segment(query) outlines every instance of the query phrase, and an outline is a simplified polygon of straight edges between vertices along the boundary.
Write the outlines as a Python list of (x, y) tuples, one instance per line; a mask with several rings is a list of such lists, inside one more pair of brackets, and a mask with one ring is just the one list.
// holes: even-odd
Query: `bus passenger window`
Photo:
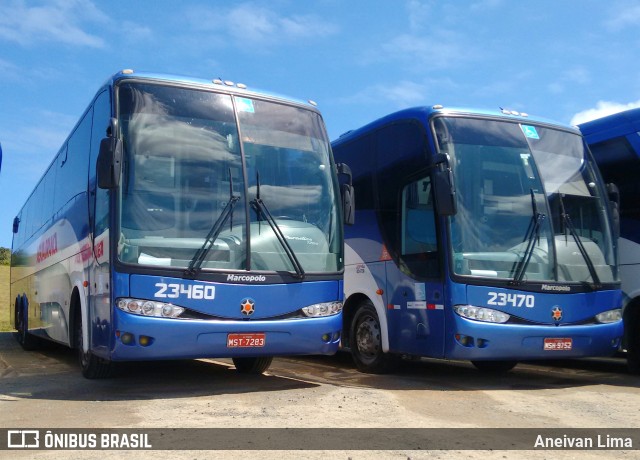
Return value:
[(411, 254), (415, 254), (435, 251), (437, 248), (433, 202), (433, 196), (430, 178), (426, 177), (408, 185), (403, 189), (402, 230), (402, 255)]

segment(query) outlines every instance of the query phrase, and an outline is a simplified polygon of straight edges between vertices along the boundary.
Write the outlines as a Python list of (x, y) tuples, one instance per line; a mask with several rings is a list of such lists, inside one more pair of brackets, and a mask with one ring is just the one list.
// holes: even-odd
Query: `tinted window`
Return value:
[(56, 209), (60, 209), (78, 194), (86, 190), (87, 186), (87, 177), (92, 118), (90, 112), (84, 116), (84, 117), (68, 141), (67, 144), (66, 155), (64, 152), (60, 155), (58, 165), (59, 169), (57, 175), (56, 199), (55, 204)]
[(376, 152), (377, 170), (376, 183), (379, 217), (384, 239), (391, 254), (397, 256), (400, 251), (399, 234), (400, 230), (398, 221), (403, 184), (412, 176), (426, 167), (426, 151), (427, 140), (420, 125), (416, 122), (405, 122), (388, 126), (378, 131)]

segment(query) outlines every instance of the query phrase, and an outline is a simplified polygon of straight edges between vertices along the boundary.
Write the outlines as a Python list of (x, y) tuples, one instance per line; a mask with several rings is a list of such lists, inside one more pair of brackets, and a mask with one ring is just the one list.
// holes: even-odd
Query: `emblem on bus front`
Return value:
[(241, 313), (244, 315), (249, 316), (253, 314), (255, 310), (255, 302), (252, 298), (246, 298), (241, 301)]
[(553, 320), (557, 322), (562, 320), (563, 316), (562, 310), (559, 306), (555, 306), (552, 308), (551, 315)]

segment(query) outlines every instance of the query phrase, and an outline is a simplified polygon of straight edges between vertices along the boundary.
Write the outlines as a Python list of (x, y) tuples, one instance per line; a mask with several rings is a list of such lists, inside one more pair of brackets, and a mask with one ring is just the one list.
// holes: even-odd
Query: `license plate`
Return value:
[(248, 333), (244, 334), (240, 333), (236, 333), (232, 334), (228, 334), (227, 341), (227, 348), (242, 348), (261, 347), (265, 347), (265, 341), (266, 337), (265, 333)]
[(572, 350), (572, 338), (544, 338), (544, 351), (555, 351)]

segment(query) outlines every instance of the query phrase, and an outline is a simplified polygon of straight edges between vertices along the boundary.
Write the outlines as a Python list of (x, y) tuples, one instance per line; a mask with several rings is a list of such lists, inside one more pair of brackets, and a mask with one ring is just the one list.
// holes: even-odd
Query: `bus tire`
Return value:
[(505, 360), (491, 360), (487, 361), (471, 361), (472, 363), (479, 371), (489, 373), (505, 373), (513, 369), (518, 363), (517, 361)]
[(95, 356), (91, 351), (84, 352), (83, 347), (83, 332), (80, 308), (76, 308), (75, 325), (75, 343), (82, 374), (86, 379), (100, 379), (112, 377), (114, 366), (112, 362)]
[(234, 357), (232, 359), (238, 373), (245, 374), (255, 374), (255, 375), (264, 373), (270, 366), (273, 360), (273, 357)]
[(18, 342), (24, 350), (28, 351), (35, 350), (39, 346), (38, 338), (28, 332), (28, 320), (26, 312), (26, 308), (20, 301), (16, 301), (15, 307), (16, 327), (17, 331), (16, 338)]
[(350, 331), (350, 348), (353, 359), (357, 367), (361, 372), (379, 374), (391, 372), (397, 368), (400, 357), (394, 354), (384, 352), (382, 348), (382, 333), (379, 319), (375, 309), (370, 301), (365, 301), (359, 305), (352, 319)]
[(640, 374), (640, 309), (639, 311), (635, 311), (625, 319), (625, 329), (627, 329), (627, 368), (630, 373), (635, 374)]

